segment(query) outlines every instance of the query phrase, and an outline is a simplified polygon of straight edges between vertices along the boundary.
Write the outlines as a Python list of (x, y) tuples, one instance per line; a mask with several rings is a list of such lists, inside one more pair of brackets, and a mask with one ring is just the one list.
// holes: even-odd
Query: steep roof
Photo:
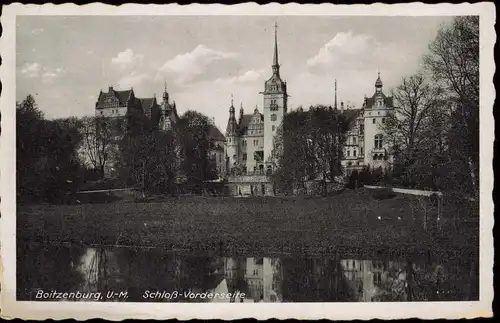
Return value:
[(349, 119), (354, 119), (358, 117), (361, 112), (361, 110), (359, 109), (346, 109), (341, 113), (344, 115)]
[(215, 140), (225, 141), (225, 137), (218, 128), (214, 125), (210, 124), (209, 127), (209, 137)]
[(244, 134), (244, 133), (248, 127), (248, 126), (252, 120), (253, 116), (253, 114), (244, 114), (242, 117), (240, 122), (238, 126), (238, 132), (240, 135)]
[(357, 117), (361, 114), (362, 110), (360, 109), (345, 109), (347, 110), (343, 110), (342, 114), (348, 119), (349, 128), (353, 128), (352, 127), (355, 123)]
[(144, 110), (151, 107), (151, 105), (152, 107), (155, 100), (155, 98), (137, 98), (139, 101), (143, 110)]
[[(383, 98), (384, 102), (384, 104), (388, 107), (393, 107), (393, 99), (392, 95), (391, 97), (386, 96), (383, 92), (381, 94)], [(377, 93), (376, 93), (370, 98), (366, 98), (366, 104), (365, 108), (367, 109), (371, 109), (373, 107)]]
[(134, 91), (132, 90), (117, 91), (115, 90), (114, 92), (120, 103), (120, 106), (126, 105), (127, 103), (127, 101), (130, 96), (130, 94)]
[(136, 98), (136, 103), (137, 101), (138, 105), (144, 114), (149, 118), (151, 118), (153, 113), (153, 108), (156, 102), (156, 100), (153, 96), (153, 98)]

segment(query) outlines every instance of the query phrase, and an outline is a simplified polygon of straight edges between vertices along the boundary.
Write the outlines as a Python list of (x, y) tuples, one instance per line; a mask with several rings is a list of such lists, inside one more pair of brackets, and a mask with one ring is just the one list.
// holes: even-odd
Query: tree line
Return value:
[(44, 202), (56, 203), (72, 197), (75, 192), (87, 188), (108, 188), (137, 187), (148, 193), (174, 194), (181, 189), (187, 192), (200, 191), (205, 181), (216, 178), (216, 165), (209, 153), (213, 143), (209, 135), (210, 119), (199, 112), (187, 111), (169, 131), (159, 131), (157, 127), (132, 117), (119, 118), (89, 117), (47, 120), (32, 96), (28, 95), (25, 100), (16, 104), (17, 147), (17, 197), (19, 202)]

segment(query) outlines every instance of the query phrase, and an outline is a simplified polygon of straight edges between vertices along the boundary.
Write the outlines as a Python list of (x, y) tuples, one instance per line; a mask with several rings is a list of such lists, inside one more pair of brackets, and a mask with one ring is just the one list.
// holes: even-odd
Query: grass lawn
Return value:
[[(426, 209), (430, 212), (430, 206), (409, 195), (401, 195), (385, 200), (374, 200), (368, 190), (359, 190), (355, 192), (347, 191), (335, 197), (263, 197), (233, 198), (191, 197), (167, 198), (163, 201), (146, 203), (122, 202), (103, 204), (17, 206), (17, 237), (29, 241), (35, 240), (52, 243), (64, 242), (90, 244), (112, 244), (170, 248), (191, 251), (218, 250), (221, 244), (226, 252), (251, 254), (256, 253), (318, 253), (335, 251), (352, 252), (377, 252), (381, 250), (406, 253), (425, 252), (430, 249), (436, 249), (436, 240), (422, 228), (422, 219)], [(385, 216), (381, 221), (377, 218), (381, 215)], [(384, 219), (388, 214), (391, 219)]]

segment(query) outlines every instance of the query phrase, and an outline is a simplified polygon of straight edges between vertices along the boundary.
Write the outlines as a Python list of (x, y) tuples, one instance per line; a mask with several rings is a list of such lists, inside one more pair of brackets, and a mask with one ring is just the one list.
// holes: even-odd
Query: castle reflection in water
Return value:
[[(226, 257), (218, 255), (187, 255), (155, 249), (146, 250), (122, 248), (101, 249), (87, 248), (43, 247), (20, 245), (18, 251), (17, 274), (18, 300), (34, 300), (37, 290), (66, 292), (81, 291), (95, 292), (126, 291), (129, 298), (114, 301), (155, 302), (204, 302), (208, 301), (227, 302), (350, 302), (429, 300), (474, 300), (477, 296), (477, 284), (474, 264), (440, 264), (427, 261), (413, 262), (378, 259), (347, 259), (335, 256), (317, 257)], [(245, 294), (245, 297), (220, 299), (190, 299), (182, 296), (184, 291)], [(143, 297), (145, 291), (171, 292), (178, 291), (180, 295), (175, 299), (147, 299)], [(409, 272), (412, 278), (408, 279)]]

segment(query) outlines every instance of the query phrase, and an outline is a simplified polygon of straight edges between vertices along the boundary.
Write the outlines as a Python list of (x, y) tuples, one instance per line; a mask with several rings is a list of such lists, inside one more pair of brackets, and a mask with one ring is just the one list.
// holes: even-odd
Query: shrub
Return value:
[(383, 188), (379, 189), (375, 189), (372, 194), (372, 197), (377, 200), (381, 200), (388, 199), (395, 197), (396, 195), (391, 188)]

